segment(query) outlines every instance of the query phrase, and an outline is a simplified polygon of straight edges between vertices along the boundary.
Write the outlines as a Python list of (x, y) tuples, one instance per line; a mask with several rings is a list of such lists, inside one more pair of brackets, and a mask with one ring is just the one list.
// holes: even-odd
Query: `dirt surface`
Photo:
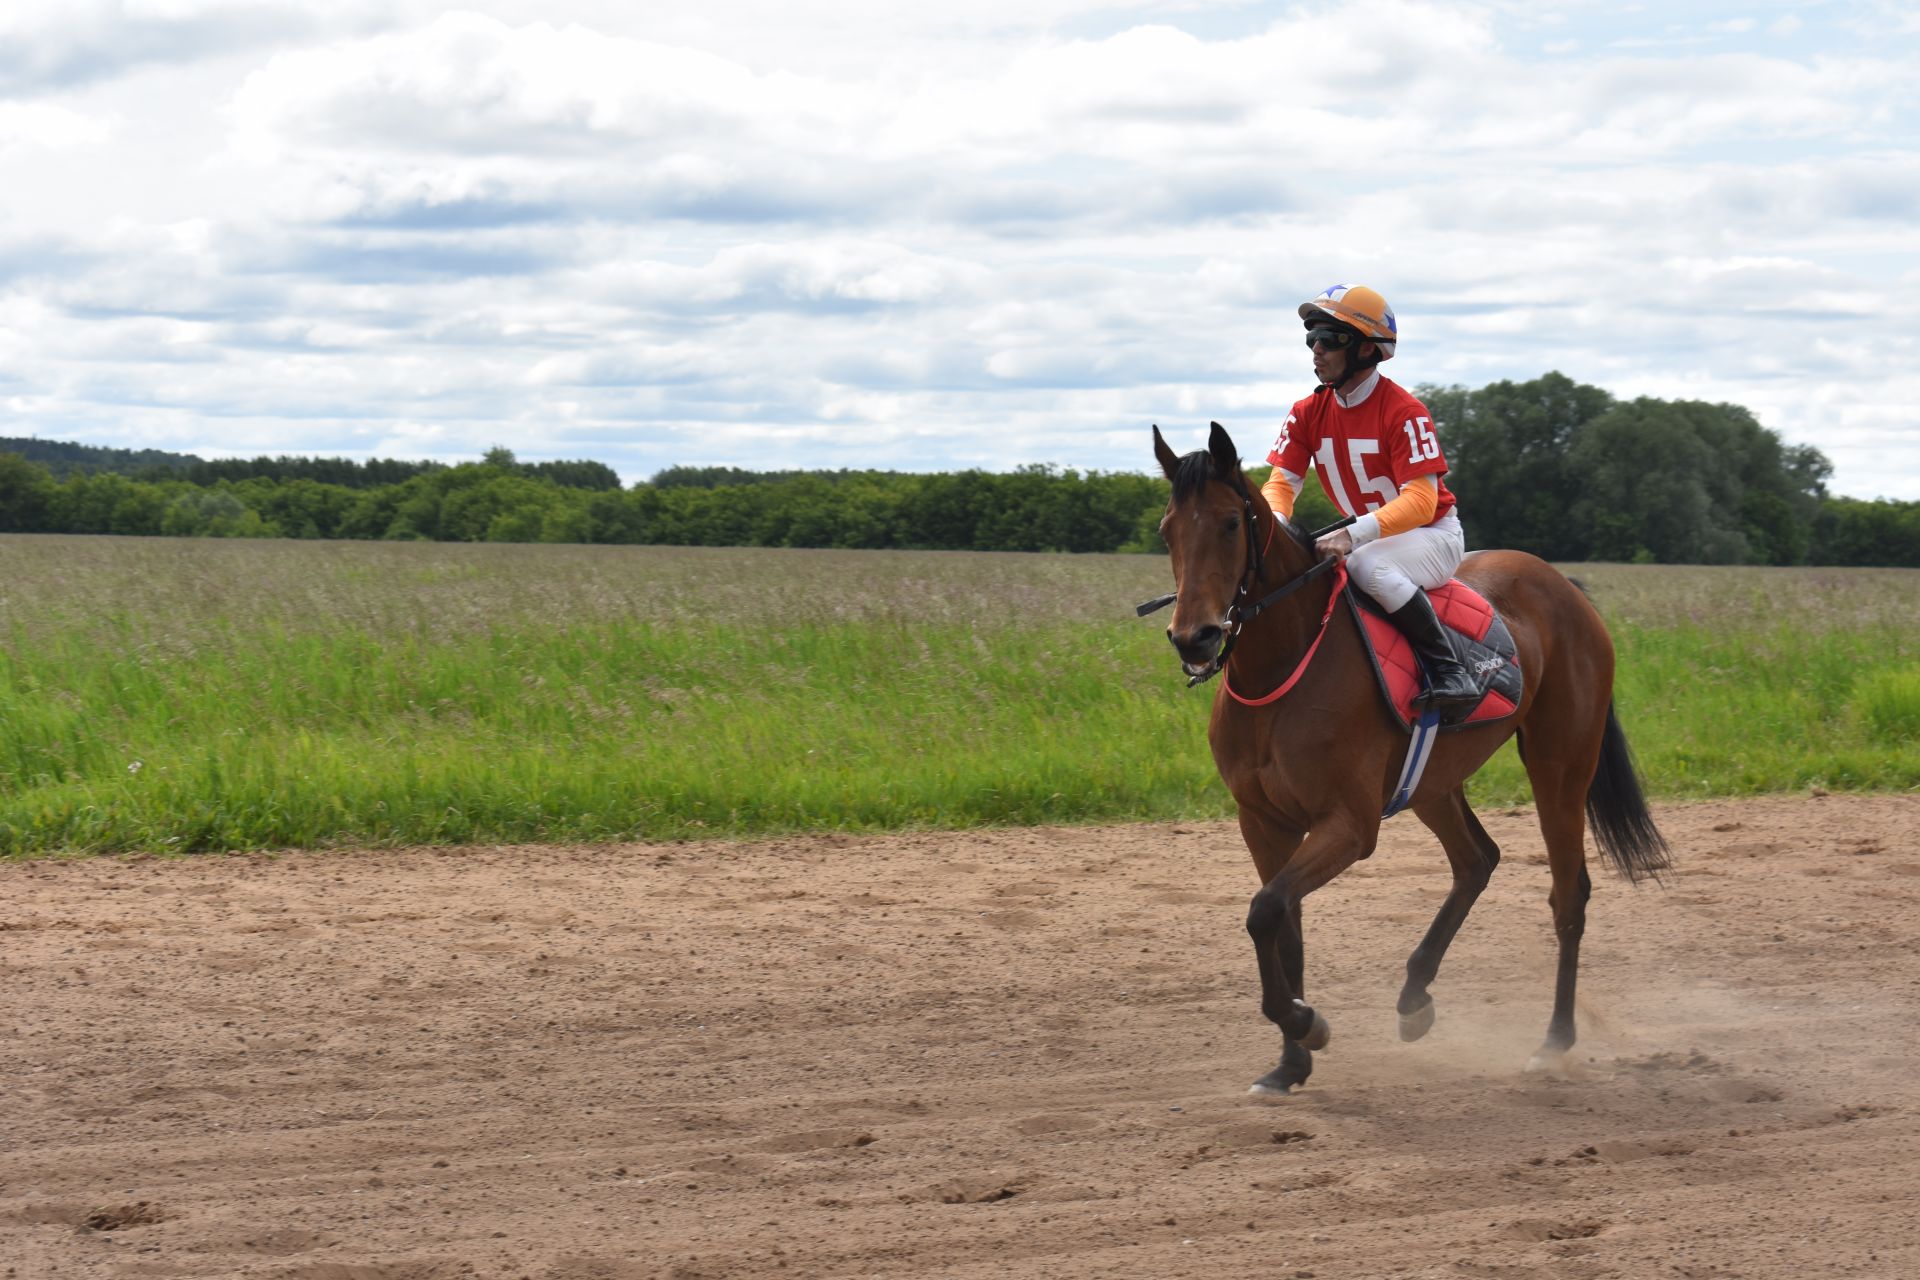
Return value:
[(1260, 1020), (1244, 915), (1253, 875), (1234, 829), (1219, 824), (791, 840), (759, 844), (438, 850), (0, 864), (0, 1275), (10, 1277), (275, 1277), (290, 1280), (603, 1280), (753, 1276), (1491, 1277), (1920, 1275), (1920, 1034), (1920, 797), (1795, 798), (1658, 808), (1680, 866), (1669, 887), (1633, 889), (1597, 871), (1583, 968), (1582, 1039), (1564, 1073), (1525, 1074), (1549, 1013), (1553, 956), (1541, 844), (1527, 810), (1483, 814), (1506, 859), (1435, 984), (1440, 1020), (1425, 1041), (1400, 1044), (1392, 1005), (1404, 963), (1448, 883), (1440, 849), (1411, 816), (1388, 823), (1380, 851), (1307, 903), (1308, 989), (1335, 1034), (1305, 1090), (1273, 1100), (1244, 1092), (1278, 1057), (1278, 1034)]

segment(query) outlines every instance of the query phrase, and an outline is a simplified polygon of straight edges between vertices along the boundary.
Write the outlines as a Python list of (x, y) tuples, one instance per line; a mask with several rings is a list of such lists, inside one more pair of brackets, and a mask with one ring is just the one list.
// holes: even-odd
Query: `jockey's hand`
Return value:
[(1344, 559), (1354, 550), (1352, 539), (1348, 529), (1342, 529), (1319, 538), (1315, 548), (1324, 555), (1329, 554), (1337, 558)]

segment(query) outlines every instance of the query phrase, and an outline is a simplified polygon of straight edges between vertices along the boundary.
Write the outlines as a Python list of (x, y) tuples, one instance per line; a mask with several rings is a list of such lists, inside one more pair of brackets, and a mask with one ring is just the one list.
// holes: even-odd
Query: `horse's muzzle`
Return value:
[(1218, 651), (1224, 634), (1220, 625), (1208, 624), (1185, 632), (1176, 632), (1170, 627), (1167, 633), (1168, 638), (1180, 655), (1183, 667), (1189, 675), (1195, 675), (1209, 667)]

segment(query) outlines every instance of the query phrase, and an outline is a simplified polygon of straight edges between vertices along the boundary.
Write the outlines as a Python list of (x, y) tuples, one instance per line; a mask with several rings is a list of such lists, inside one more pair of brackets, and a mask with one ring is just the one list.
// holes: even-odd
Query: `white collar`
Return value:
[(1377, 386), (1380, 379), (1380, 374), (1377, 366), (1369, 370), (1367, 377), (1349, 394), (1344, 395), (1336, 388), (1332, 388), (1332, 393), (1340, 407), (1350, 409), (1364, 402)]

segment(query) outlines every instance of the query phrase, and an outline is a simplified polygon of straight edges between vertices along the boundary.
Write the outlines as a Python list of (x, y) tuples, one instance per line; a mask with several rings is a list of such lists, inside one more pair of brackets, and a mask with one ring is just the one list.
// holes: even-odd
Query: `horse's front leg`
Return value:
[[(1304, 958), (1300, 903), (1294, 902), (1282, 937), (1265, 939), (1250, 907), (1248, 926), (1261, 967), (1264, 1014), (1282, 1028), (1283, 1048), (1279, 1063), (1250, 1087), (1249, 1093), (1286, 1094), (1312, 1076), (1314, 1050), (1325, 1048), (1331, 1033), (1324, 1016), (1304, 1004)], [(1268, 964), (1277, 964), (1286, 987), (1283, 991), (1267, 971)], [(1305, 1016), (1304, 1030), (1300, 1030), (1299, 1016)]]
[(1331, 825), (1306, 837), (1242, 808), (1241, 826), (1264, 882), (1250, 904), (1247, 926), (1255, 950), (1262, 988), (1262, 1012), (1283, 1031), (1284, 1045), (1280, 1063), (1250, 1087), (1256, 1093), (1286, 1093), (1312, 1075), (1312, 1050), (1324, 1048), (1331, 1036), (1327, 1020), (1304, 1002), (1304, 949), (1301, 902), (1306, 895), (1327, 882), (1370, 848), (1354, 830)]

